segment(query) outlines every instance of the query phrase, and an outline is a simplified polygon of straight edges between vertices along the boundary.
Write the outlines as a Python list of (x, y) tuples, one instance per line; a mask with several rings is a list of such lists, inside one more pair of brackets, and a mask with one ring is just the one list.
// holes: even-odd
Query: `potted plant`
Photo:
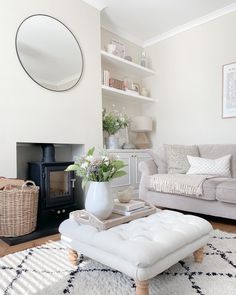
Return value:
[(123, 161), (119, 160), (113, 155), (109, 155), (104, 152), (97, 156), (93, 156), (95, 148), (91, 148), (85, 156), (81, 156), (73, 165), (68, 166), (67, 171), (75, 171), (77, 176), (82, 177), (82, 188), (84, 189), (87, 183), (89, 182), (89, 186), (86, 197), (85, 205), (85, 209), (89, 212), (93, 214), (100, 219), (105, 219), (109, 217), (112, 212), (114, 201), (112, 196), (111, 185), (110, 181), (115, 178), (120, 177), (126, 175), (126, 172), (122, 169), (126, 166)]
[(105, 110), (103, 113), (103, 131), (105, 131), (108, 135), (105, 139), (105, 144), (107, 149), (118, 149), (119, 147), (119, 138), (114, 136), (118, 131), (127, 127), (128, 127), (129, 123), (127, 116), (115, 110), (107, 114)]

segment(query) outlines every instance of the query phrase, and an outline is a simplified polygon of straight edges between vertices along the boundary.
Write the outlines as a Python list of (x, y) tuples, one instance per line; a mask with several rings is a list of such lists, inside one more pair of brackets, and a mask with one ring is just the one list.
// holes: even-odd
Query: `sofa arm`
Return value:
[(146, 198), (147, 193), (148, 189), (147, 189), (149, 182), (149, 176), (153, 175), (158, 173), (158, 168), (154, 161), (150, 159), (149, 160), (143, 161), (139, 163), (139, 170), (141, 173), (141, 178), (139, 188), (139, 198), (145, 200)]
[(150, 175), (157, 174), (158, 172), (158, 168), (154, 161), (152, 159), (148, 159), (150, 160), (143, 161), (139, 163), (139, 168), (138, 166), (140, 173), (141, 171), (141, 175)]

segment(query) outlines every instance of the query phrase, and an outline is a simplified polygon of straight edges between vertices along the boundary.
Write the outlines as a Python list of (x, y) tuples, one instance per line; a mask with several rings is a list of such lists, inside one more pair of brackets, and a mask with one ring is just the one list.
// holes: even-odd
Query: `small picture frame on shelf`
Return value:
[(115, 52), (114, 50), (113, 54), (121, 58), (124, 58), (125, 56), (125, 45), (121, 42), (117, 40), (113, 39), (111, 40), (111, 44), (115, 45)]
[(138, 93), (139, 95), (140, 93), (140, 85), (137, 83), (132, 83), (131, 87), (131, 91), (132, 90)]
[(222, 69), (223, 75), (223, 85), (222, 104), (222, 118), (235, 118), (236, 116), (236, 62), (224, 65), (223, 65)]

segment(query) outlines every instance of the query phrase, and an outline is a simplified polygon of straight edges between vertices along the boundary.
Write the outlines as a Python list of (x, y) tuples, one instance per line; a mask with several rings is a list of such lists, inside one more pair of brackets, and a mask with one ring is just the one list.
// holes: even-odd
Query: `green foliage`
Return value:
[(103, 153), (98, 156), (93, 156), (95, 148), (91, 148), (85, 156), (80, 157), (76, 163), (67, 167), (66, 171), (75, 171), (77, 176), (82, 177), (82, 187), (84, 188), (87, 182), (89, 181), (104, 182), (112, 180), (114, 178), (120, 177), (126, 175), (126, 171), (121, 170), (126, 166), (123, 161), (117, 159), (114, 155), (108, 154)]
[(113, 111), (115, 112), (107, 113), (105, 112), (103, 115), (103, 130), (107, 132), (109, 136), (110, 135), (113, 135), (119, 131), (121, 129), (128, 127), (129, 123), (128, 119), (126, 115), (118, 114), (120, 113)]

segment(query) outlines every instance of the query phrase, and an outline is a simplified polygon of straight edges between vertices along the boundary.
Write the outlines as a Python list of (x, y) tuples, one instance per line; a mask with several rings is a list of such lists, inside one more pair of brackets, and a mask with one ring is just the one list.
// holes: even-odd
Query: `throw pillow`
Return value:
[(152, 149), (147, 150), (147, 152), (151, 157), (157, 166), (158, 170), (158, 173), (162, 174), (166, 174), (167, 172), (167, 166), (165, 154), (164, 146), (160, 144), (158, 144), (155, 150), (150, 150)]
[(199, 151), (197, 146), (195, 145), (165, 145), (165, 149), (168, 167), (168, 173), (171, 174), (181, 173), (182, 174), (186, 174), (190, 166), (187, 157), (187, 155), (195, 156), (199, 156)]
[(197, 157), (187, 156), (188, 160), (190, 164), (190, 167), (187, 173), (188, 174), (207, 174), (221, 176), (227, 177), (231, 177), (230, 166), (231, 155), (226, 155), (226, 156), (216, 159), (209, 159)]

